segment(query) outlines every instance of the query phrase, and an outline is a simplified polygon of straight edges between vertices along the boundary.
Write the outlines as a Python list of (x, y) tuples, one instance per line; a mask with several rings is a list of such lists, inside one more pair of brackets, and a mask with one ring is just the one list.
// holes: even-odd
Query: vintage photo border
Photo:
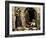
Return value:
[[(45, 33), (45, 4), (43, 3), (31, 2), (23, 2), (11, 1), (5, 1), (5, 37), (13, 37), (24, 36), (28, 36), (39, 35), (44, 35)], [(39, 5), (43, 5), (43, 33), (39, 33), (29, 34), (24, 34), (12, 35), (9, 34), (9, 6), (10, 2), (12, 5), (12, 3), (16, 4), (14, 3), (19, 4), (28, 4)]]
[[(14, 3), (13, 5), (13, 3), (11, 4), (10, 2), (9, 7), (9, 33), (10, 35), (14, 35), (15, 33), (15, 35), (20, 34), (28, 34), (39, 33), (43, 33), (43, 5), (37, 5), (25, 4), (18, 4)], [(11, 10), (13, 10), (13, 7), (28, 7), (33, 8), (31, 7), (36, 8), (40, 8), (40, 10), (38, 10), (37, 12), (38, 14), (38, 11), (40, 12), (40, 30), (31, 30), (27, 31), (29, 30), (19, 31), (12, 31), (12, 12), (15, 13)], [(35, 9), (35, 10), (36, 10), (37, 9)], [(14, 27), (15, 27), (15, 26), (14, 25)]]

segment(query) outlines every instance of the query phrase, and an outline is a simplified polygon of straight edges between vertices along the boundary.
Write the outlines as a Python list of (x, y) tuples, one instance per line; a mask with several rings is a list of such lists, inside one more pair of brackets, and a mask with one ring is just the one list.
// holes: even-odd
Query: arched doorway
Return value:
[(25, 16), (26, 24), (28, 24), (26, 27), (30, 26), (28, 27), (32, 26), (31, 24), (33, 23), (31, 22), (35, 23), (35, 26), (34, 24), (33, 27), (37, 27), (37, 13), (35, 9), (33, 8), (29, 8), (29, 7), (25, 9)]

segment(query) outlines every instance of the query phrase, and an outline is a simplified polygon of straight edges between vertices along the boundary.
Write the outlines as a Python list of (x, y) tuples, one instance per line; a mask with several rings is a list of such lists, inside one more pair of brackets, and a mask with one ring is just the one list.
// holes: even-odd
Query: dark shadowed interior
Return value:
[(29, 21), (32, 22), (32, 19), (35, 19), (35, 12), (36, 12), (34, 8), (26, 8), (27, 12), (29, 15)]

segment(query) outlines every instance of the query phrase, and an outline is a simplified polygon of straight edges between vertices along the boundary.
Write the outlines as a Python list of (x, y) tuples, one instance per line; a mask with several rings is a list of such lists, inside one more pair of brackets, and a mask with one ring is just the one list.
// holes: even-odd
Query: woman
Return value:
[(16, 11), (15, 15), (16, 17), (15, 25), (17, 25), (14, 27), (20, 29), (17, 27), (22, 27), (22, 24), (20, 14), (21, 11), (19, 7)]

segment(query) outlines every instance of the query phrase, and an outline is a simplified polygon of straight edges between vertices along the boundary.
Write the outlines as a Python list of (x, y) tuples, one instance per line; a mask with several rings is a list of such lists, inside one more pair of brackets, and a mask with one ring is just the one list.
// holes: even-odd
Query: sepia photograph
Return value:
[[(39, 32), (42, 32), (43, 29), (42, 28), (43, 27), (43, 17), (42, 16), (43, 16), (43, 12), (42, 11), (43, 10), (43, 6), (42, 5), (25, 5), (25, 4), (11, 4), (9, 5), (9, 13), (11, 14), (9, 15), (10, 16), (9, 19), (11, 20), (9, 22), (10, 22), (9, 28), (10, 27), (10, 34), (12, 30), (12, 32), (14, 32), (14, 33), (19, 33), (20, 32), (22, 34), (23, 33), (23, 34), (27, 32), (27, 33), (29, 32), (29, 33), (39, 33)], [(25, 32), (25, 31), (27, 31)]]
[(6, 36), (20, 36), (33, 35), (44, 35), (44, 3), (37, 3), (25, 2), (9, 2), (7, 1), (5, 6), (6, 10), (5, 8), (6, 14), (6, 18), (5, 16), (6, 20), (6, 24), (5, 26), (6, 32)]
[(32, 30), (40, 30), (40, 8), (36, 7), (13, 7), (12, 10), (13, 11), (12, 14), (12, 31), (19, 31)]

